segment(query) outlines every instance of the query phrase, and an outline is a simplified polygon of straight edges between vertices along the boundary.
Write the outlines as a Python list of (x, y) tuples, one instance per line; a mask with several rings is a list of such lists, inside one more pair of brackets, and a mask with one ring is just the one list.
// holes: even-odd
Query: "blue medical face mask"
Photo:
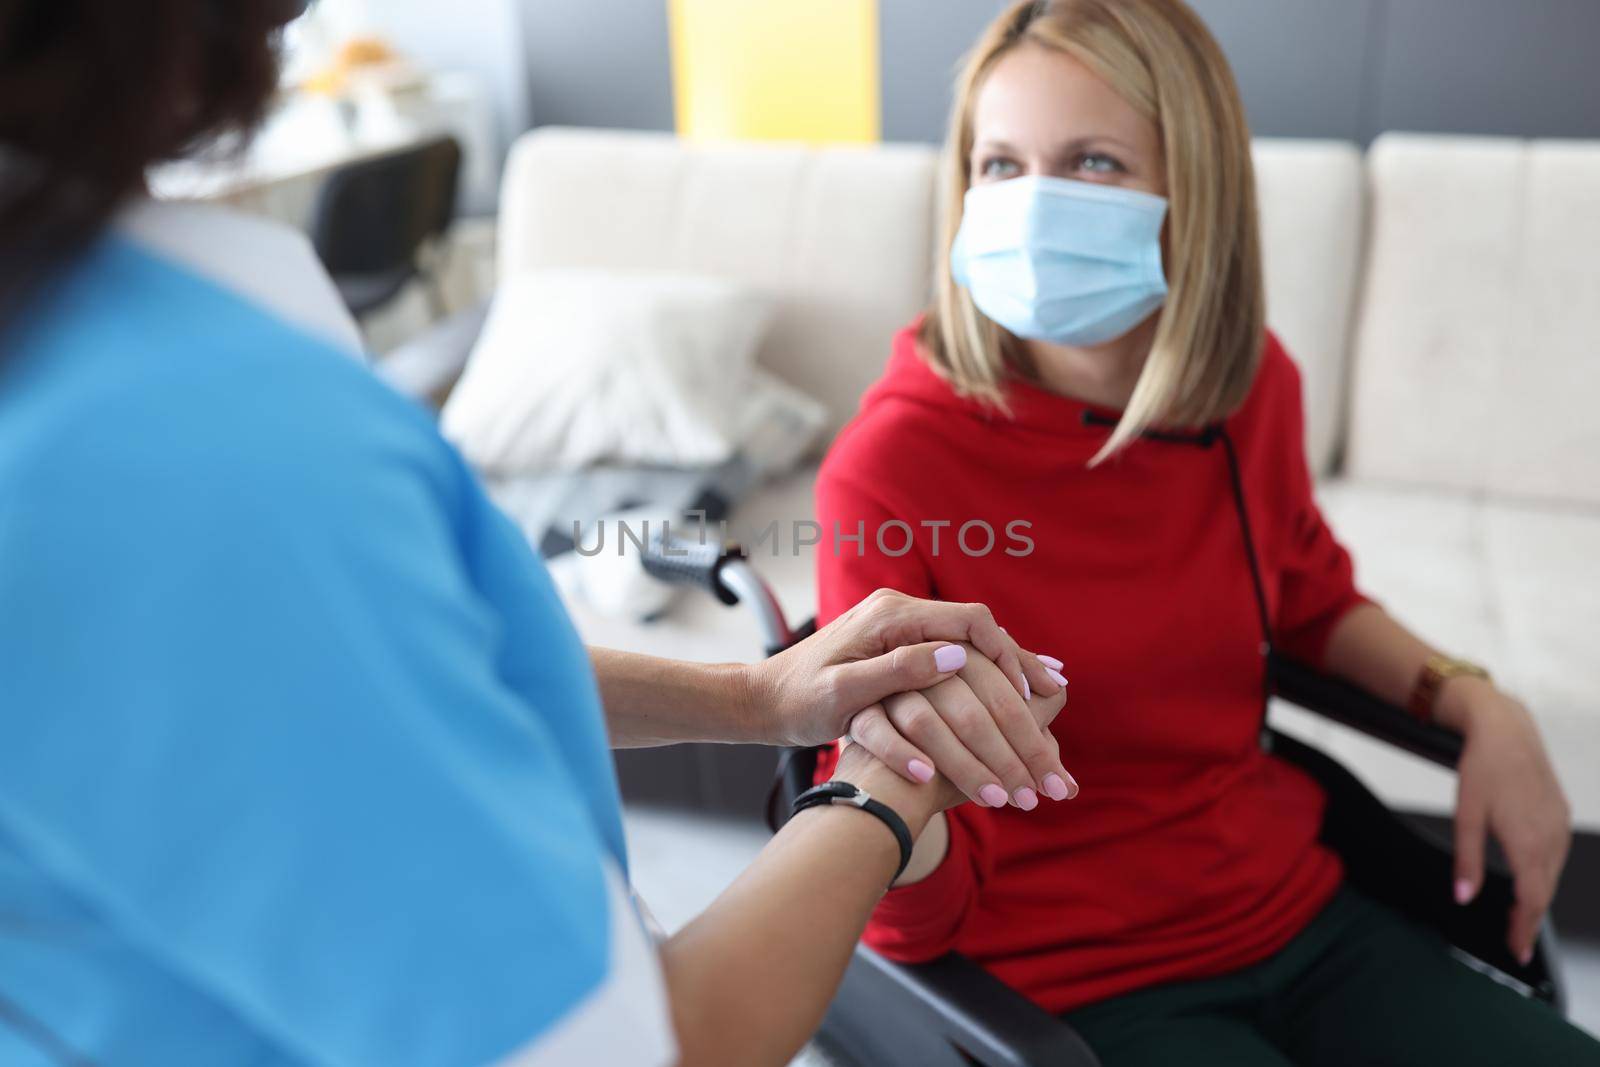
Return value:
[(1027, 176), (974, 186), (965, 195), (963, 221), (951, 251), (952, 274), (986, 316), (1018, 337), (1076, 347), (1094, 346), (1122, 336), (1162, 305), (1168, 292), (1162, 265), (1160, 235), (1167, 208), (1166, 199), (1134, 190), (1045, 176)]

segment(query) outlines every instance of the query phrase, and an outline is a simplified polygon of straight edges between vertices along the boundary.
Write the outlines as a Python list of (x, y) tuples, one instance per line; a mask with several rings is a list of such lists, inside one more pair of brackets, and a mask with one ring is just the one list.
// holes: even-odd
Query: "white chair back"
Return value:
[(1600, 421), (1593, 410), (1600, 393), (1600, 201), (1600, 144), (1595, 143), (1387, 134), (1369, 152), (1373, 229), (1355, 348), (1350, 468), (1358, 478), (1449, 488), (1494, 496), (1600, 506)]

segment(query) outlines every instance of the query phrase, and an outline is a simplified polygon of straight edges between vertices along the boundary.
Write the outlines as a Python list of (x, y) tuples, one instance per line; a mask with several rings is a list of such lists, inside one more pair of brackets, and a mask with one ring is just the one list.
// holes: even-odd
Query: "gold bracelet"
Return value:
[(1420, 718), (1431, 720), (1439, 693), (1445, 682), (1454, 677), (1466, 676), (1490, 680), (1490, 673), (1483, 667), (1470, 661), (1442, 655), (1434, 655), (1427, 660), (1416, 682), (1408, 702), (1409, 711)]

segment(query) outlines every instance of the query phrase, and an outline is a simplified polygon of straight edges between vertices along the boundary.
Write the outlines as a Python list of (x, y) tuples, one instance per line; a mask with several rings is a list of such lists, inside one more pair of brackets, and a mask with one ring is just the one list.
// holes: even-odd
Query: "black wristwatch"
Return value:
[(910, 862), (914, 843), (908, 827), (902, 818), (892, 809), (851, 783), (839, 781), (830, 781), (808, 789), (795, 799), (792, 810), (796, 814), (808, 808), (838, 802), (844, 802), (871, 814), (884, 823), (895, 837), (900, 849), (900, 862), (891, 883), (899, 878)]

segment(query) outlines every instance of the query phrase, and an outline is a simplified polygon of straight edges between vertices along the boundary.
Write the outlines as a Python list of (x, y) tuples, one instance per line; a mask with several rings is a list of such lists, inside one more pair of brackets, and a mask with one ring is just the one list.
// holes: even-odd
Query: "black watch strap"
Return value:
[(900, 849), (900, 862), (891, 883), (899, 878), (910, 862), (914, 843), (908, 827), (902, 818), (892, 809), (851, 783), (839, 781), (830, 781), (808, 789), (797, 797), (793, 805), (793, 812), (797, 814), (805, 809), (822, 805), (830, 805), (837, 801), (852, 805), (874, 816), (884, 823), (895, 837)]

